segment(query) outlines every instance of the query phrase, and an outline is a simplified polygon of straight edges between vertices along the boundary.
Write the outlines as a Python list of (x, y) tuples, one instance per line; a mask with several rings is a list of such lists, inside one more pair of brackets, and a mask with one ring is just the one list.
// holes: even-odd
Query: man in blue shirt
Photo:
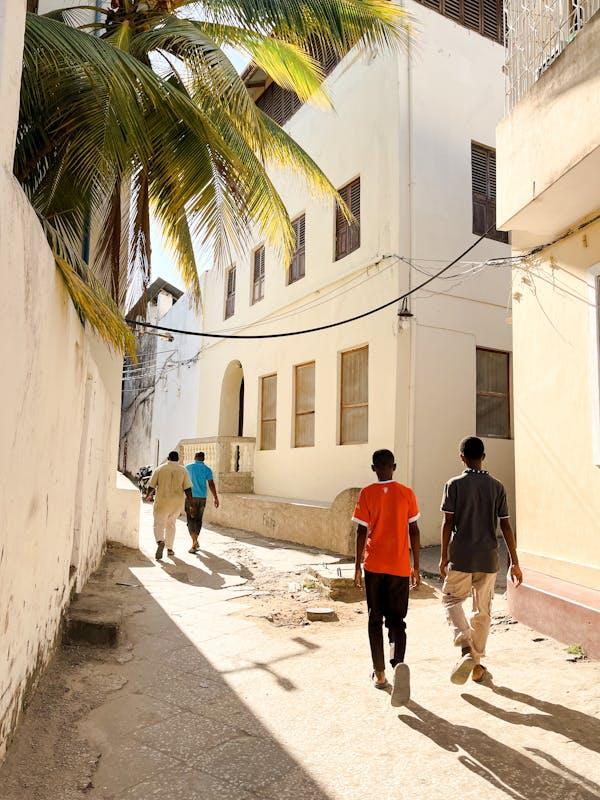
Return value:
[(206, 504), (207, 494), (207, 484), (214, 499), (215, 508), (219, 508), (219, 500), (214, 482), (212, 470), (204, 463), (205, 457), (204, 452), (197, 452), (193, 463), (185, 465), (192, 483), (192, 496), (186, 499), (186, 512), (188, 529), (192, 539), (192, 547), (189, 552), (195, 554), (199, 551), (198, 540), (202, 525), (203, 516)]

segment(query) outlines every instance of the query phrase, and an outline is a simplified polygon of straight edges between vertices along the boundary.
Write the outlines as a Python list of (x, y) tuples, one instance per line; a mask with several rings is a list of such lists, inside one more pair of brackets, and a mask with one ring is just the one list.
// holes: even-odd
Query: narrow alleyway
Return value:
[(454, 687), (447, 678), (455, 655), (442, 617), (436, 585), (425, 585), (413, 595), (409, 619), (409, 659), (413, 677), (412, 701), (408, 709), (391, 709), (388, 695), (370, 688), (364, 602), (330, 602), (339, 617), (336, 622), (304, 624), (306, 604), (324, 604), (307, 573), (309, 566), (337, 559), (237, 532), (204, 531), (200, 556), (189, 555), (186, 527), (178, 522), (175, 558), (154, 562), (149, 509), (145, 509), (143, 553), (111, 548), (104, 565), (86, 590), (109, 607), (123, 606), (123, 640), (115, 650), (83, 647), (62, 648), (35, 693), (0, 773), (0, 797), (4, 800), (152, 800), (292, 800), (365, 800), (519, 798), (527, 800), (581, 800), (600, 797), (600, 664), (569, 660), (566, 648), (508, 620), (499, 594), (490, 649), (491, 685)]

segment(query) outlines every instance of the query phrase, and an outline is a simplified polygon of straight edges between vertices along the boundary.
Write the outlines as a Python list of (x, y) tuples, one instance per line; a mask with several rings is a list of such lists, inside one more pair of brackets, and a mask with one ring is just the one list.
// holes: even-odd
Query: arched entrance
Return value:
[(243, 436), (244, 418), (244, 375), (242, 366), (239, 361), (232, 361), (227, 367), (224, 374), (221, 391), (218, 435), (225, 436)]

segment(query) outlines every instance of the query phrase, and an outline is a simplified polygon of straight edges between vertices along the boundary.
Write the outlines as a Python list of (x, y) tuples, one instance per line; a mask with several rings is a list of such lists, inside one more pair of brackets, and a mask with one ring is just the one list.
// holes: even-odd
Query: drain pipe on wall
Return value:
[[(409, 226), (408, 251), (409, 255), (408, 278), (408, 290), (412, 290), (412, 261), (414, 256), (416, 233), (415, 227), (414, 174), (413, 100), (412, 48), (410, 38), (407, 44), (407, 65), (406, 72), (407, 94), (407, 151)], [(416, 339), (417, 327), (416, 316), (409, 319), (408, 335), (410, 336), (408, 373), (409, 377), (407, 405), (407, 459), (406, 470), (408, 486), (414, 487), (415, 472), (414, 455), (416, 396)], [(416, 308), (416, 300), (412, 295), (410, 301), (414, 315)]]

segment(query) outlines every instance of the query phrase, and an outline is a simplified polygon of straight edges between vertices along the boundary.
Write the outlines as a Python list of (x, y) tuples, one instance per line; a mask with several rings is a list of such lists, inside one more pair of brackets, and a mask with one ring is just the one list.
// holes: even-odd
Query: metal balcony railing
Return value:
[(583, 27), (600, 8), (600, 0), (505, 0), (505, 34), (506, 56), (506, 104), (508, 113), (558, 57)]

